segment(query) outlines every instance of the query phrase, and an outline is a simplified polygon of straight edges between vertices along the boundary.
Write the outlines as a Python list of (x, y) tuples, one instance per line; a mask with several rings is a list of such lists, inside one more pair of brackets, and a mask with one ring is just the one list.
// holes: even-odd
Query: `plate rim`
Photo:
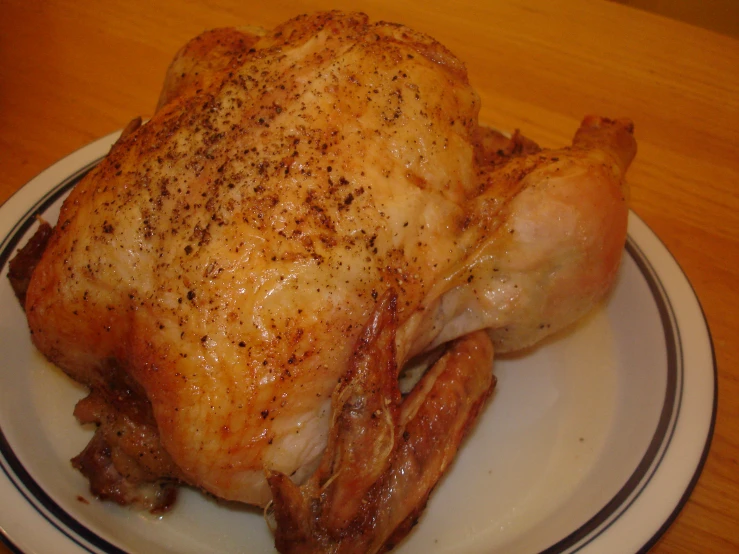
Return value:
[[(47, 168), (19, 189), (0, 206), (0, 212), (23, 213), (14, 216), (9, 227), (0, 217), (0, 267), (4, 268), (24, 235), (32, 225), (36, 215), (42, 212), (103, 159), (108, 149), (120, 135), (121, 131), (115, 131), (76, 150)], [(639, 267), (639, 273), (646, 279), (656, 303), (661, 307), (660, 299), (669, 303), (670, 297), (660, 279), (660, 272), (656, 270), (639, 242), (652, 241), (650, 248), (659, 247), (677, 272), (682, 283), (687, 284), (690, 294), (689, 298), (697, 307), (701, 317), (700, 325), (708, 342), (712, 372), (712, 406), (709, 423), (698, 462), (692, 470), (692, 475), (682, 490), (682, 494), (660, 526), (650, 532), (651, 536), (635, 553), (645, 553), (657, 543), (687, 503), (701, 475), (711, 448), (715, 429), (718, 400), (718, 373), (714, 343), (704, 310), (692, 284), (673, 255), (662, 241), (636, 213), (629, 210), (629, 230), (625, 250)], [(584, 528), (593, 523), (624, 490), (638, 470), (634, 470), (628, 481), (603, 508), (582, 525), (540, 553), (545, 554), (588, 551), (607, 534), (612, 524), (617, 522), (620, 515), (593, 536), (588, 532), (584, 534), (584, 542), (576, 536)], [(126, 552), (88, 530), (95, 538), (89, 546), (77, 540), (39, 510), (38, 506), (19, 490), (19, 494), (36, 510), (41, 517), (84, 551), (118, 554)], [(6, 464), (11, 466), (4, 453), (13, 451), (0, 427), (0, 479), (7, 479), (18, 489), (17, 485), (7, 473)], [(15, 544), (9, 532), (0, 521), (0, 541), (13, 552), (24, 554), (23, 550)], [(74, 528), (77, 524), (87, 531), (85, 525), (59, 507), (29, 475), (30, 480), (62, 514), (67, 515), (74, 523), (70, 532), (79, 532)], [(650, 280), (639, 262), (641, 260), (655, 281)], [(637, 497), (649, 486), (650, 476), (645, 485), (638, 490)], [(679, 338), (679, 323), (673, 311), (674, 323)], [(666, 335), (664, 316), (660, 307), (660, 318)], [(669, 451), (670, 438), (662, 453), (661, 458)], [(661, 462), (657, 461), (652, 475), (658, 471)], [(655, 293), (653, 286), (661, 287), (660, 296)], [(635, 498), (620, 513), (628, 511)], [(654, 463), (653, 458), (648, 464), (647, 472)], [(679, 422), (679, 413), (675, 418), (675, 428)], [(28, 475), (19, 461), (19, 469)], [(641, 466), (646, 457), (646, 453), (637, 467)], [(678, 346), (682, 349), (683, 342), (678, 339)], [(659, 450), (664, 441), (656, 445)], [(639, 241), (633, 235), (640, 234)], [(617, 503), (616, 508), (621, 507), (623, 503)], [(660, 414), (660, 425), (664, 415)], [(635, 485), (640, 485), (641, 477)], [(105, 549), (97, 550), (102, 545)], [(61, 523), (66, 524), (63, 517)]]
[(713, 338), (706, 314), (703, 306), (693, 284), (673, 254), (664, 242), (647, 224), (640, 216), (632, 211), (631, 215), (648, 230), (664, 251), (678, 270), (681, 277), (689, 289), (696, 306), (700, 312), (701, 323), (705, 330), (710, 353), (712, 385), (712, 405), (709, 425), (702, 451), (694, 472), (680, 498), (671, 512), (649, 541), (639, 550), (637, 554), (646, 554), (662, 537), (676, 519), (689, 500), (701, 476), (710, 452), (714, 437), (718, 408), (719, 395), (718, 378), (718, 366)]

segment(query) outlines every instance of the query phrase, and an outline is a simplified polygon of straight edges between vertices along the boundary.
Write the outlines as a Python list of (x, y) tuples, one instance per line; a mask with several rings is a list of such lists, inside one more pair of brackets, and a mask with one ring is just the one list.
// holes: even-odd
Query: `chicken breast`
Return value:
[[(516, 134), (511, 139), (478, 125), (479, 98), (469, 83), (463, 63), (436, 41), (400, 25), (370, 22), (365, 15), (330, 12), (295, 18), (271, 31), (229, 29), (209, 32), (184, 48), (173, 63), (155, 116), (122, 137), (103, 161), (76, 186), (64, 204), (51, 239), (31, 277), (25, 307), (34, 343), (49, 359), (92, 391), (76, 408), (78, 419), (100, 425), (94, 440), (75, 463), (90, 479), (96, 495), (163, 508), (173, 500), (166, 483), (184, 482), (223, 498), (264, 506), (273, 497), (265, 475), (279, 488), (280, 474), (302, 484), (318, 467), (332, 431), (332, 394), (348, 370), (362, 332), (390, 290), (394, 296), (394, 364), (400, 368), (412, 357), (482, 329), (500, 352), (522, 348), (573, 322), (607, 295), (615, 277), (625, 239), (627, 203), (624, 175), (636, 151), (630, 121), (588, 117), (568, 148), (545, 151)], [(462, 409), (456, 426), (465, 427), (471, 412)], [(482, 399), (491, 385), (487, 379), (475, 395)]]

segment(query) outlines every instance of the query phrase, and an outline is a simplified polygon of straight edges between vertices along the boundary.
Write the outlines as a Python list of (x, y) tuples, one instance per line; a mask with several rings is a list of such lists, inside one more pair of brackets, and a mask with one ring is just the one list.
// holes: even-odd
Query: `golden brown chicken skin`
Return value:
[(332, 418), (328, 443), (319, 467), (300, 488), (284, 474), (268, 470), (268, 479), (274, 499), (270, 508), (274, 518), (276, 547), (282, 553), (374, 553), (393, 546), (403, 539), (415, 524), (437, 482), (453, 460), (461, 443), (493, 389), (495, 382), (492, 372), (493, 349), (489, 336), (483, 331), (474, 332), (452, 342), (446, 352), (430, 367), (406, 398), (402, 398), (399, 390), (395, 343), (397, 298), (391, 290), (382, 299), (359, 338), (347, 371), (332, 394)]
[[(172, 500), (162, 483), (186, 482), (222, 498), (265, 506), (272, 496), (264, 472), (303, 483), (319, 465), (331, 433), (332, 394), (349, 367), (359, 336), (389, 289), (395, 291), (395, 363), (401, 368), (410, 357), (485, 328), (500, 352), (525, 347), (577, 319), (606, 295), (614, 280), (625, 238), (627, 207), (624, 175), (636, 150), (629, 122), (587, 117), (570, 148), (545, 151), (516, 135), (511, 140), (478, 126), (479, 99), (470, 85), (463, 64), (438, 42), (400, 25), (370, 22), (365, 15), (330, 12), (295, 18), (271, 31), (216, 30), (192, 42), (175, 58), (155, 116), (120, 140), (105, 159), (71, 193), (27, 291), (26, 311), (34, 342), (49, 359), (92, 390), (76, 411), (80, 420), (101, 424), (88, 453), (75, 461), (87, 475), (107, 474), (94, 492), (115, 500), (162, 507)], [(471, 416), (462, 410), (456, 425)]]

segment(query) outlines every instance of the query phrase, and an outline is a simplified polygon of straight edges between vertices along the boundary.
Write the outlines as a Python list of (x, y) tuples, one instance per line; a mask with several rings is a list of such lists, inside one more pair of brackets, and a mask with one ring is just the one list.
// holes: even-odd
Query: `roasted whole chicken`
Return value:
[[(492, 354), (525, 348), (575, 321), (605, 297), (615, 280), (626, 235), (627, 195), (624, 175), (636, 151), (631, 122), (586, 116), (569, 147), (545, 150), (516, 133), (510, 138), (477, 123), (480, 103), (461, 62), (437, 41), (400, 25), (369, 21), (365, 15), (330, 12), (298, 17), (270, 31), (249, 28), (209, 31), (185, 45), (172, 63), (154, 116), (144, 124), (135, 119), (102, 162), (73, 189), (48, 240), (19, 256), (12, 276), (22, 297), (34, 343), (44, 355), (91, 391), (74, 409), (78, 420), (99, 426), (89, 445), (72, 463), (87, 476), (97, 496), (161, 511), (172, 504), (176, 484), (189, 484), (221, 498), (267, 507), (280, 551), (373, 552), (396, 543), (408, 532), (493, 388)], [(412, 360), (424, 367), (401, 394), (398, 378)]]

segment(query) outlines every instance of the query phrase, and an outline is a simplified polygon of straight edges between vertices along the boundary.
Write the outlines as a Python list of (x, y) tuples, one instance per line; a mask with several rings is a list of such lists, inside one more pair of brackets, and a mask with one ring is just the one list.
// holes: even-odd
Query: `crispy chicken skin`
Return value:
[(481, 330), (455, 340), (405, 399), (401, 399), (398, 383), (398, 369), (395, 357), (396, 298), (390, 290), (377, 308), (359, 339), (345, 375), (334, 390), (329, 440), (319, 467), (306, 483), (299, 487), (284, 474), (268, 471), (268, 481), (273, 493), (277, 549), (285, 553), (373, 553), (393, 546), (410, 531), (424, 507), (431, 491), (454, 458), (461, 443), (496, 384), (491, 370), (493, 350), (489, 336)]
[[(279, 475), (301, 484), (318, 468), (332, 434), (332, 394), (349, 370), (363, 329), (392, 288), (394, 364), (401, 368), (410, 357), (483, 329), (500, 353), (526, 347), (577, 319), (606, 295), (615, 278), (626, 233), (627, 202), (624, 175), (636, 151), (630, 121), (586, 117), (570, 148), (543, 150), (517, 134), (510, 139), (478, 125), (479, 102), (461, 62), (438, 42), (401, 25), (370, 22), (365, 15), (330, 12), (298, 17), (270, 31), (226, 29), (208, 32), (185, 47), (173, 62), (155, 115), (146, 123), (132, 128), (72, 191), (28, 287), (25, 306), (34, 344), (53, 362), (92, 391), (76, 410), (80, 420), (100, 424), (89, 455), (75, 462), (84, 471), (113, 476), (93, 491), (115, 500), (162, 507), (172, 501), (167, 490), (151, 493), (152, 483), (185, 482), (226, 499), (264, 506), (272, 497), (266, 474), (275, 490), (297, 497)], [(451, 427), (465, 429), (471, 410), (461, 408)], [(449, 382), (476, 377), (480, 366), (472, 364)], [(484, 397), (490, 381), (474, 394)]]

